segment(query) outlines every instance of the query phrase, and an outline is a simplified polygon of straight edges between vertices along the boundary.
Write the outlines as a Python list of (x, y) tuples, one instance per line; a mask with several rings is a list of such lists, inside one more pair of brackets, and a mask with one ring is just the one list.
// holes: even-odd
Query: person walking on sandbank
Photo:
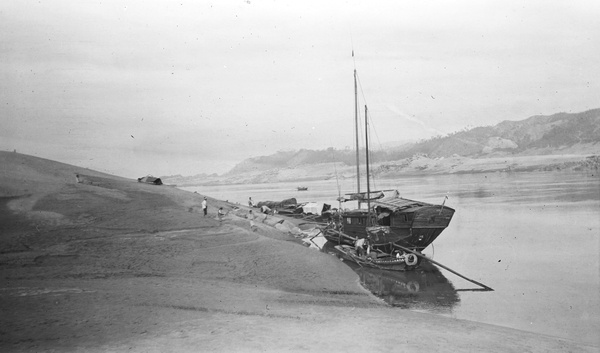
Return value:
[(252, 231), (256, 231), (257, 229), (257, 228), (254, 221), (255, 217), (255, 216), (252, 211), (253, 210), (249, 210), (249, 212), (246, 216), (247, 219), (249, 219), (250, 225), (250, 227)]

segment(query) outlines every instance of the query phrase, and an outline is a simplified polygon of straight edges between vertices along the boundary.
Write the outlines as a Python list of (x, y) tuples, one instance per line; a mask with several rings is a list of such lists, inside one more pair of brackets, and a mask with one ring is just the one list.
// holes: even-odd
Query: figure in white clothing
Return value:
[(206, 216), (207, 214), (207, 199), (205, 196), (202, 202), (203, 215)]
[(250, 227), (252, 231), (256, 231), (257, 229), (255, 224), (254, 221), (255, 216), (254, 215), (252, 211), (253, 210), (249, 210), (249, 212), (246, 217), (249, 219), (250, 223)]

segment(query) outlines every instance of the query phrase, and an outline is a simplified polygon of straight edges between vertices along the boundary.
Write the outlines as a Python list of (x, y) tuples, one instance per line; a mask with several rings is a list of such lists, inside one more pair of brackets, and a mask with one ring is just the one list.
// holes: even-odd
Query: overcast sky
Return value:
[(444, 135), (468, 127), (496, 124), (503, 120), (520, 120), (533, 115), (583, 111), (600, 107), (600, 1), (340, 1), (278, 1), (266, 0), (164, 1), (0, 0), (0, 149), (25, 153), (128, 177), (224, 172), (245, 158), (300, 148), (352, 147), (354, 110), (353, 70), (356, 65), (363, 93), (372, 115), (376, 143)]

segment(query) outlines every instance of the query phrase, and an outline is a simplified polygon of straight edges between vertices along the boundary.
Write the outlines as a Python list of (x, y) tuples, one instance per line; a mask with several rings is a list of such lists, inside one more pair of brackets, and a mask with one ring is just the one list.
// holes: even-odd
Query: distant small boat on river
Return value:
[(299, 191), (307, 191), (308, 189), (308, 187), (302, 186), (298, 186), (297, 189)]

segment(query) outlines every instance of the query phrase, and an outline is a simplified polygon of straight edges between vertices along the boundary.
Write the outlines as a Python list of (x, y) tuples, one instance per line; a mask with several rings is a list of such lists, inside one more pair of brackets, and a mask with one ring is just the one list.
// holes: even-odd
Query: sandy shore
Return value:
[(113, 352), (252, 351), (471, 352), (482, 351), (505, 352), (596, 352), (599, 348), (562, 339), (479, 323), (390, 308), (359, 285), (357, 274), (333, 256), (303, 247), (291, 235), (259, 222), (257, 231), (251, 231), (249, 221), (230, 212), (221, 222), (215, 216), (219, 206), (231, 212), (233, 205), (208, 197), (209, 217), (203, 217), (199, 208), (203, 195), (186, 192), (167, 186), (155, 186), (15, 153), (0, 152), (0, 268), (2, 280), (0, 291), (0, 350), (4, 352), (21, 351), (90, 351)]

